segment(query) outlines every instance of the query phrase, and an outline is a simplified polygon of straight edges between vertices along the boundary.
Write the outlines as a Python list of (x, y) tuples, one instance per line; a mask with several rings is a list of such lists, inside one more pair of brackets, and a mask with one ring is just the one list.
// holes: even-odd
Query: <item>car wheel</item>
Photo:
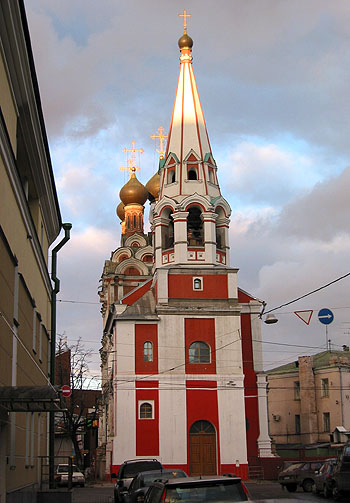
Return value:
[(338, 486), (336, 485), (338, 484), (334, 484), (332, 491), (332, 494), (333, 498), (335, 501), (339, 501), (341, 497)]
[(313, 487), (313, 492), (317, 495), (319, 495), (321, 491), (321, 490), (316, 487), (316, 484), (314, 484)]
[(302, 487), (305, 493), (306, 492), (312, 492), (313, 487), (314, 483), (312, 479), (307, 479), (303, 481)]
[(297, 489), (297, 484), (287, 484), (286, 487), (287, 491), (290, 492), (295, 492)]
[(331, 497), (332, 493), (331, 489), (329, 488), (327, 484), (324, 484), (323, 489), (323, 494), (326, 499), (327, 497), (327, 499)]

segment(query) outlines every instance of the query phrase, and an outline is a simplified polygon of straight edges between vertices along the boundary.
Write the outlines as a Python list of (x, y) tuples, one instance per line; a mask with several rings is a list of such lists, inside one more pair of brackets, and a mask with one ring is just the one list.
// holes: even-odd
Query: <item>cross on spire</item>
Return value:
[(128, 171), (129, 173), (129, 180), (131, 177), (133, 172), (136, 171), (140, 171), (140, 167), (135, 167), (134, 171), (132, 168), (132, 159), (128, 159), (127, 162), (128, 166), (126, 167), (121, 166), (120, 169), (122, 171)]
[(158, 138), (160, 142), (160, 150), (156, 150), (160, 155), (160, 159), (163, 159), (164, 157), (163, 143), (166, 138), (168, 138), (168, 135), (163, 135), (164, 129), (161, 125), (158, 129), (159, 135), (153, 134), (149, 137), (152, 139), (154, 139)]
[(185, 18), (189, 17), (193, 17), (192, 16), (191, 14), (187, 14), (186, 8), (185, 10), (184, 8), (183, 14), (178, 14), (178, 17), (183, 17), (184, 19), (184, 34), (187, 34), (187, 19)]
[(132, 148), (130, 149), (124, 148), (123, 151), (125, 153), (131, 152), (132, 154), (132, 159), (128, 159), (128, 166), (127, 168), (123, 168), (123, 170), (129, 170), (129, 175), (131, 179), (132, 174), (137, 170), (138, 172), (140, 169), (139, 167), (135, 166), (135, 153), (138, 152), (142, 154), (145, 151), (141, 148), (142, 149), (135, 149), (135, 146), (136, 142), (132, 140), (131, 145), (132, 143)]

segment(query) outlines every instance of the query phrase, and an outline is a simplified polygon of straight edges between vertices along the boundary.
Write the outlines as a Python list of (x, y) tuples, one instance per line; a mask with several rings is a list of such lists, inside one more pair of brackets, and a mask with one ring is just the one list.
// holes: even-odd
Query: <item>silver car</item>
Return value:
[[(56, 483), (60, 486), (64, 486), (68, 485), (69, 477), (69, 464), (59, 464), (56, 469), (55, 478)], [(82, 472), (78, 468), (74, 463), (72, 466), (72, 485), (79, 485), (84, 488), (85, 482), (85, 478)]]

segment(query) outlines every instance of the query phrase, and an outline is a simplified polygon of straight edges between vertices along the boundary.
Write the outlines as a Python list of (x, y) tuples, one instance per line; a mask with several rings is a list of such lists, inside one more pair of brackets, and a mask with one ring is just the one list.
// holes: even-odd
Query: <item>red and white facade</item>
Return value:
[[(131, 235), (105, 264), (100, 293), (104, 323), (103, 347), (101, 351), (104, 400), (104, 416), (100, 424), (100, 440), (106, 444), (106, 477), (116, 471), (124, 460), (139, 457), (156, 457), (167, 467), (183, 468), (189, 474), (218, 474), (233, 472), (244, 478), (248, 478), (248, 466), (260, 466), (262, 459), (273, 457), (267, 428), (266, 387), (262, 366), (260, 302), (237, 287), (237, 268), (230, 266), (229, 226), (231, 210), (227, 201), (222, 197), (217, 176), (217, 168), (211, 149), (192, 66), (191, 39), (185, 35), (179, 42), (181, 52), (179, 78), (169, 132), (165, 158), (160, 160), (160, 195), (151, 205), (152, 248), (144, 234), (136, 233), (139, 245)], [(153, 262), (149, 257), (151, 249)]]

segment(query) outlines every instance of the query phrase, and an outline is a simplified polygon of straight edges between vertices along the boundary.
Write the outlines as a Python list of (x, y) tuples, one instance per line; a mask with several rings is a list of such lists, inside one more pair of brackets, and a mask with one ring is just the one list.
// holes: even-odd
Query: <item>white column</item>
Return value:
[(157, 281), (157, 287), (158, 303), (161, 304), (168, 304), (168, 269), (163, 268), (165, 269), (157, 269), (156, 273)]
[(260, 457), (275, 457), (271, 449), (271, 439), (268, 432), (268, 423), (267, 400), (267, 383), (265, 374), (257, 374), (258, 403), (259, 417), (259, 426), (260, 434), (258, 438), (258, 442), (259, 454)]
[(160, 216), (154, 218), (153, 222), (154, 230), (154, 243), (155, 263), (155, 267), (157, 268), (162, 266), (162, 226), (168, 226), (168, 219)]
[(201, 218), (202, 218), (204, 226), (204, 232), (205, 254), (205, 260), (206, 264), (216, 264), (216, 220), (218, 216), (215, 212), (202, 212)]
[(189, 213), (184, 211), (177, 211), (172, 214), (173, 219), (174, 223), (174, 243), (175, 263), (187, 263), (187, 218)]

